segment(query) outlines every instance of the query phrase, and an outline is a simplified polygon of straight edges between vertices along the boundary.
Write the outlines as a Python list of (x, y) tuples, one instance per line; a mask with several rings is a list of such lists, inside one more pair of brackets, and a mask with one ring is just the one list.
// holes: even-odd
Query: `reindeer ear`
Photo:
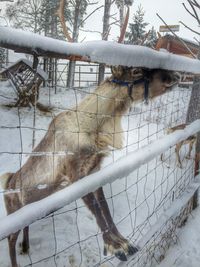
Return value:
[(123, 74), (124, 70), (122, 66), (112, 66), (111, 69), (112, 75), (116, 78), (120, 78)]

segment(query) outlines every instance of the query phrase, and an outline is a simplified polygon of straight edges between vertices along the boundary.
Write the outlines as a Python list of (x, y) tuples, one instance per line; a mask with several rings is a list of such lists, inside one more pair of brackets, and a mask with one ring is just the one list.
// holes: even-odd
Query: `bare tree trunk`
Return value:
[(67, 87), (71, 87), (70, 88), (74, 86), (74, 78), (75, 70), (76, 62), (74, 61), (69, 61), (68, 69), (67, 78)]
[(119, 13), (120, 19), (119, 17), (120, 21), (120, 30), (121, 32), (124, 22), (124, 8), (125, 4), (124, 6), (124, 1), (122, 1), (119, 6)]
[[(111, 0), (105, 0), (104, 10), (103, 25), (102, 40), (106, 40), (107, 42), (110, 29), (110, 13), (112, 2)], [(99, 66), (98, 83), (99, 84), (104, 80), (105, 68), (105, 64), (100, 64)]]
[[(73, 42), (77, 42), (78, 41), (79, 29), (79, 22), (80, 20), (79, 15), (80, 17), (81, 0), (77, 0), (76, 3), (74, 17), (73, 29), (73, 33), (72, 38)], [(73, 87), (74, 85), (74, 78), (76, 63), (75, 61), (70, 61), (69, 63), (68, 70), (67, 83), (67, 87)]]
[[(198, 119), (200, 119), (200, 77), (195, 76), (194, 81), (192, 89), (190, 101), (187, 116), (186, 123), (190, 123), (195, 120)], [(200, 152), (200, 133), (198, 133), (197, 136), (196, 150), (195, 169), (195, 175), (197, 175), (199, 171)]]

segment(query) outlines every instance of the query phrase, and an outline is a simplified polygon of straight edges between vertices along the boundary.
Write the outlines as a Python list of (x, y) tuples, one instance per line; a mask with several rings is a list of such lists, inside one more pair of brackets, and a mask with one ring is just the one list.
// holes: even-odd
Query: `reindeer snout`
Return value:
[(177, 72), (175, 72), (173, 76), (173, 78), (174, 82), (179, 83), (181, 79), (181, 74)]
[(172, 87), (178, 84), (180, 82), (181, 76), (178, 72), (174, 72), (176, 73), (173, 73), (169, 76), (171, 76), (169, 80), (168, 78), (168, 80), (165, 84), (166, 87), (170, 89), (174, 88)]

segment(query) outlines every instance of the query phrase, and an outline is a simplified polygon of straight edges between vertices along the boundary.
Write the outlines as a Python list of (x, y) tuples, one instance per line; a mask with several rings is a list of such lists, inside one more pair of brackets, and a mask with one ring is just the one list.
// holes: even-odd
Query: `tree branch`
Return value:
[(102, 8), (103, 7), (105, 6), (103, 5), (102, 5), (98, 7), (89, 14), (86, 18), (81, 21), (79, 25), (81, 25), (92, 15), (98, 10)]
[(197, 43), (200, 47), (200, 42), (195, 36), (194, 39)]
[(182, 3), (182, 4), (185, 9), (192, 17), (196, 19), (196, 18), (192, 12), (186, 7), (185, 3)]
[(59, 17), (63, 31), (64, 34), (67, 40), (67, 41), (72, 42), (73, 42), (73, 40), (70, 34), (69, 33), (68, 29), (65, 22), (64, 16), (65, 0), (60, 0), (60, 4), (58, 10), (57, 9), (56, 15)]
[(199, 25), (200, 25), (200, 22), (199, 17), (196, 10), (194, 6), (191, 2), (191, 0), (189, 3), (194, 13), (194, 15)]
[(200, 4), (196, 2), (198, 1), (195, 0), (191, 1), (193, 0), (189, 1), (195, 6), (198, 8), (200, 8)]
[(194, 30), (185, 24), (181, 21), (179, 21), (182, 25), (191, 31), (198, 35), (200, 35), (200, 33)]
[(127, 10), (127, 11), (123, 26), (122, 26), (119, 39), (118, 38), (118, 43), (122, 43), (123, 42), (127, 27), (129, 19), (129, 12), (130, 10), (128, 5)]

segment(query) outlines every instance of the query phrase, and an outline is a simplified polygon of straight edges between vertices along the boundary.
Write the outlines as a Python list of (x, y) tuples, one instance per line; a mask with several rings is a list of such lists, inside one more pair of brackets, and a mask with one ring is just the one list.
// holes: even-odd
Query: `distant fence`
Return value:
[[(56, 93), (59, 86), (64, 87), (68, 86), (67, 85), (68, 65), (68, 61), (66, 60), (45, 59), (40, 62), (40, 67), (47, 72), (49, 78), (48, 79), (48, 83), (44, 84), (44, 86), (47, 86), (53, 88), (53, 89)], [(89, 63), (77, 62), (76, 64), (74, 76), (74, 87), (79, 88), (94, 86), (98, 84), (98, 80), (99, 64)], [(9, 66), (9, 65), (15, 63), (13, 62), (7, 62), (2, 65), (2, 70)], [(111, 73), (109, 68), (107, 67), (105, 70), (105, 77), (109, 75)]]

